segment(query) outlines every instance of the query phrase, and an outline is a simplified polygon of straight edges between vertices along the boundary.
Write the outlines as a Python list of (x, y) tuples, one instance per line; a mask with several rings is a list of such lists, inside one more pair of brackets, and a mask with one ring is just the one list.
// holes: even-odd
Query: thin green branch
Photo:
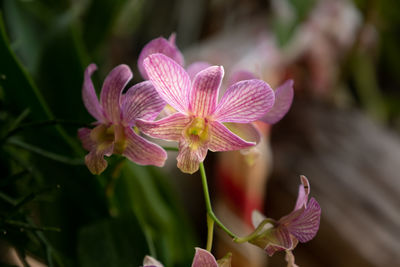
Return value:
[(1, 199), (6, 202), (14, 206), (15, 205), (18, 203), (12, 198), (0, 191), (0, 199)]
[(11, 218), (24, 206), (28, 203), (35, 199), (38, 196), (45, 193), (50, 191), (54, 189), (53, 187), (47, 187), (35, 192), (33, 192), (24, 197), (22, 200), (18, 201), (14, 201), (15, 204), (7, 218)]
[[(243, 237), (236, 237), (234, 238), (234, 242), (239, 243), (244, 243), (249, 241), (250, 240), (251, 240), (261, 233), (261, 232), (266, 230), (263, 228), (268, 224), (274, 224), (275, 221), (271, 219), (265, 219), (265, 220), (261, 222), (259, 226), (258, 226), (254, 232), (247, 236)], [(271, 228), (272, 230), (272, 227)]]
[(4, 137), (3, 136), (2, 140), (5, 140), (10, 137), (21, 131), (22, 131), (28, 128), (38, 128), (47, 126), (58, 125), (68, 125), (78, 127), (89, 127), (89, 125), (88, 124), (76, 121), (65, 120), (61, 119), (49, 119), (51, 120), (38, 121), (22, 124), (16, 127), (12, 127), (10, 131), (8, 131)]
[[(43, 246), (45, 249), (46, 253), (47, 263), (49, 267), (54, 267), (53, 257), (57, 264), (58, 266), (63, 267), (64, 265), (60, 257), (56, 252), (56, 251), (52, 246), (43, 233), (43, 231), (34, 231), (35, 236)], [(29, 224), (35, 227), (37, 227), (32, 220), (28, 217), (26, 218)]]
[(43, 149), (26, 143), (14, 138), (10, 138), (7, 143), (26, 150), (28, 151), (53, 160), (56, 161), (66, 164), (71, 165), (84, 165), (84, 163), (83, 159), (79, 158), (70, 158), (51, 152), (47, 151)]
[(50, 227), (34, 226), (30, 224), (14, 220), (6, 220), (5, 219), (4, 224), (6, 224), (24, 229), (30, 230), (41, 231), (49, 231), (58, 232), (62, 231), (58, 228), (56, 227)]
[(29, 172), (28, 170), (23, 170), (18, 172), (17, 172), (6, 177), (2, 180), (0, 182), (0, 188), (8, 185), (12, 182), (16, 181), (16, 180), (21, 178), (30, 173)]
[(224, 231), (232, 238), (238, 238), (235, 234), (230, 231), (226, 226), (224, 226), (222, 222), (217, 218), (212, 209), (209, 193), (206, 175), (205, 169), (203, 163), (200, 163), (200, 170), (202, 181), (204, 195), (206, 206), (208, 216)]
[(207, 222), (208, 232), (207, 239), (207, 243), (206, 247), (207, 251), (211, 252), (213, 240), (214, 225), (214, 221), (207, 213)]
[(30, 113), (30, 109), (28, 108), (24, 110), (14, 121), (9, 130), (10, 131), (11, 131), (17, 128), (21, 123), (29, 114)]

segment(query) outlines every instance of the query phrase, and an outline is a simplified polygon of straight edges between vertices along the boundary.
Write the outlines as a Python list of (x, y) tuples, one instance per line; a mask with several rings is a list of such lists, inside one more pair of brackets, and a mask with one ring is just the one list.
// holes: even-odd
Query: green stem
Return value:
[(80, 158), (70, 158), (51, 152), (45, 150), (40, 148), (23, 142), (15, 138), (10, 138), (7, 143), (23, 149), (30, 152), (34, 153), (46, 158), (66, 164), (71, 165), (84, 165), (84, 161)]
[[(202, 181), (204, 196), (206, 205), (207, 215), (209, 216), (210, 220), (212, 220), (224, 231), (232, 238), (238, 238), (235, 234), (230, 231), (227, 227), (223, 225), (221, 221), (217, 218), (212, 209), (209, 193), (206, 175), (204, 165), (201, 161), (200, 166), (200, 170)], [(209, 230), (209, 237), (210, 235), (210, 228)], [(209, 240), (207, 243), (208, 244)]]
[(4, 223), (13, 226), (18, 227), (29, 230), (44, 231), (50, 231), (59, 232), (61, 231), (60, 228), (54, 227), (49, 227), (33, 226), (30, 224), (25, 223), (23, 222), (12, 220), (5, 220)]
[(213, 240), (214, 222), (214, 221), (207, 213), (207, 222), (208, 232), (207, 239), (207, 243), (206, 247), (207, 251), (211, 252)]
[(59, 119), (49, 119), (51, 120), (38, 121), (22, 124), (16, 127), (12, 127), (10, 131), (6, 133), (6, 135), (1, 139), (4, 140), (21, 131), (27, 128), (34, 128), (47, 126), (56, 125), (68, 125), (78, 127), (89, 127), (89, 125), (85, 123), (74, 121), (65, 120)]
[[(265, 219), (265, 220), (261, 222), (259, 226), (258, 226), (254, 232), (247, 236), (243, 237), (235, 237), (233, 241), (237, 243), (243, 243), (247, 242), (252, 239), (256, 237), (258, 235), (263, 231), (265, 231), (264, 227), (265, 227), (266, 224), (274, 224), (275, 221), (271, 219)], [(272, 230), (272, 227), (271, 228)]]

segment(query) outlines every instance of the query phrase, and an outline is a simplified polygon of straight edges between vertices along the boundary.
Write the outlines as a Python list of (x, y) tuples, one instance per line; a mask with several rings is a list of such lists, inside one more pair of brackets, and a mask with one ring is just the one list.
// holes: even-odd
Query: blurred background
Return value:
[[(397, 0), (197, 0), (186, 1), (124, 0), (2, 0), (0, 6), (0, 261), (3, 266), (140, 266), (145, 255), (150, 253), (168, 266), (190, 266), (195, 246), (205, 247), (206, 220), (199, 174), (185, 176), (176, 169), (176, 153), (170, 153), (167, 166), (162, 169), (137, 165), (115, 155), (108, 159), (109, 167), (102, 175), (92, 176), (83, 163), (85, 153), (77, 137), (77, 129), (94, 121), (83, 107), (81, 92), (84, 68), (93, 61), (100, 67), (93, 79), (98, 90), (108, 72), (118, 64), (127, 63), (135, 73), (132, 84), (142, 80), (137, 69), (137, 58), (143, 46), (154, 38), (176, 33), (178, 46), (185, 54), (185, 66), (199, 60), (225, 66), (225, 83), (236, 70), (251, 71), (275, 88), (288, 78), (294, 79), (295, 97), (292, 108), (284, 119), (275, 125), (258, 124), (265, 137), (256, 149), (247, 152), (209, 153), (205, 161), (214, 205), (220, 219), (238, 233), (247, 234), (253, 231), (249, 220), (252, 209), (260, 209), (269, 217), (278, 219), (292, 210), (296, 199), (300, 174), (307, 175), (311, 184), (311, 195), (317, 199), (322, 209), (320, 230), (315, 239), (294, 249), (296, 263), (302, 266), (400, 266), (400, 176), (397, 169), (400, 164), (400, 5)], [(285, 266), (284, 253), (268, 258), (258, 247), (236, 246), (218, 229), (214, 253), (218, 259), (228, 251), (233, 251), (233, 266)]]

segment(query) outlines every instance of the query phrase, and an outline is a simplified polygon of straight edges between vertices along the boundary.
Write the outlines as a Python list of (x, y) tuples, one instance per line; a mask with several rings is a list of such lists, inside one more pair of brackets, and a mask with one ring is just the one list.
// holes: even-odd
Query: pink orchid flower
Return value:
[[(223, 258), (217, 261), (213, 255), (208, 251), (200, 248), (195, 248), (196, 251), (195, 254), (191, 267), (230, 267), (231, 265), (231, 254), (229, 254)], [(144, 259), (143, 263), (143, 267), (165, 267), (160, 262), (153, 258), (147, 255)]]
[(160, 53), (165, 55), (176, 61), (179, 65), (183, 66), (184, 62), (184, 59), (182, 54), (175, 44), (176, 35), (172, 32), (168, 40), (162, 37), (154, 39), (145, 45), (139, 55), (138, 60), (138, 68), (141, 75), (143, 79), (148, 80), (148, 77), (145, 69), (143, 65), (143, 61), (150, 55), (156, 53)]
[(94, 174), (99, 174), (103, 172), (107, 166), (107, 161), (103, 158), (112, 154), (121, 154), (137, 164), (163, 166), (167, 156), (165, 151), (159, 146), (148, 141), (136, 133), (132, 128), (135, 126), (137, 119), (148, 120), (153, 120), (158, 115), (165, 105), (165, 102), (159, 97), (152, 84), (148, 81), (137, 84), (128, 89), (127, 93), (121, 94), (124, 88), (132, 77), (132, 73), (130, 69), (127, 65), (120, 65), (114, 68), (106, 78), (103, 85), (100, 96), (100, 103), (96, 94), (91, 78), (92, 73), (98, 68), (95, 64), (91, 64), (87, 68), (84, 75), (84, 80), (82, 94), (84, 104), (89, 113), (98, 121), (93, 124), (97, 126), (94, 129), (82, 128), (78, 130), (78, 135), (85, 149), (91, 152), (85, 156), (85, 162), (90, 171)]
[(248, 124), (260, 118), (274, 105), (274, 93), (267, 83), (256, 79), (238, 82), (229, 87), (218, 104), (218, 93), (224, 73), (223, 66), (212, 66), (196, 74), (192, 82), (187, 72), (178, 64), (167, 56), (158, 53), (151, 55), (144, 60), (144, 66), (150, 80), (161, 97), (178, 112), (158, 121), (150, 122), (138, 120), (137, 125), (142, 132), (150, 136), (166, 140), (179, 142), (178, 168), (185, 173), (194, 173), (199, 169), (199, 162), (203, 162), (208, 150), (215, 151), (226, 151), (243, 149), (255, 145), (255, 142), (248, 142), (231, 132), (223, 123), (230, 122)]
[(270, 257), (277, 251), (286, 250), (288, 253), (287, 257), (288, 262), (292, 262), (292, 266), (294, 266), (294, 257), (290, 250), (294, 249), (298, 242), (304, 243), (309, 241), (314, 238), (319, 228), (321, 212), (321, 209), (318, 203), (314, 198), (308, 199), (310, 191), (310, 186), (308, 180), (305, 176), (300, 176), (301, 184), (299, 188), (298, 196), (294, 210), (286, 216), (282, 217), (278, 222), (267, 218), (257, 211), (253, 212), (253, 225), (256, 229), (252, 236), (254, 236), (249, 242), (264, 249)]
[[(259, 120), (269, 124), (274, 124), (281, 120), (287, 113), (292, 105), (294, 94), (293, 84), (293, 80), (289, 79), (282, 84), (274, 91), (275, 99), (274, 106), (261, 118)], [(231, 75), (229, 84), (232, 84), (242, 80), (256, 79), (257, 77), (253, 73), (246, 71), (242, 70), (236, 72)]]
[[(176, 35), (172, 33), (168, 40), (162, 37), (154, 39), (144, 46), (138, 58), (138, 67), (141, 74), (144, 79), (149, 79), (143, 63), (146, 57), (155, 53), (160, 53), (169, 57), (175, 61), (184, 68), (184, 59), (182, 54), (175, 44)], [(269, 124), (274, 124), (281, 120), (288, 112), (292, 104), (294, 95), (293, 84), (293, 80), (287, 80), (274, 91), (275, 95), (275, 101), (273, 107), (261, 118), (259, 120)], [(196, 61), (185, 68), (192, 82), (197, 73), (211, 66), (208, 62), (200, 61)], [(252, 72), (241, 70), (231, 74), (228, 85), (232, 85), (237, 82), (244, 80), (258, 79)], [(255, 129), (248, 129), (253, 127), (248, 125), (244, 126), (240, 125), (235, 125), (236, 130), (235, 133), (244, 132), (251, 132), (251, 136), (244, 136), (246, 140), (254, 140), (255, 137), (257, 140), (261, 137), (256, 137), (253, 135), (258, 131)], [(169, 108), (167, 114), (171, 114)]]

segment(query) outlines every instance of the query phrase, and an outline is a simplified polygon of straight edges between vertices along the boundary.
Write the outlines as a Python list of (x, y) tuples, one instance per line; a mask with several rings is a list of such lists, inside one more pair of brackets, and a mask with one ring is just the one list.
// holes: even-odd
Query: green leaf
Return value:
[[(1, 60), (0, 69), (0, 86), (4, 91), (5, 109), (14, 114), (20, 114), (22, 110), (29, 108), (34, 119), (53, 119), (54, 117), (49, 107), (45, 101), (42, 94), (37, 87), (30, 76), (19, 61), (10, 47), (5, 28), (2, 14), (0, 11), (0, 56)], [(58, 133), (71, 148), (73, 148), (76, 153), (78, 153), (82, 150), (75, 140), (69, 137), (62, 127), (56, 124), (55, 128)]]
[[(37, 118), (43, 119), (52, 118), (52, 114), (44, 100), (42, 95), (26, 71), (17, 59), (10, 47), (5, 28), (2, 13), (0, 13), (0, 56), (1, 60), (0, 69), (0, 86), (3, 88), (5, 96), (6, 109), (13, 111), (17, 114), (28, 107)], [(34, 99), (37, 101), (32, 101)]]
[(148, 254), (148, 250), (145, 238), (140, 230), (138, 221), (132, 217), (128, 218), (109, 219), (97, 222), (82, 228), (78, 237), (78, 254), (80, 266), (91, 267), (98, 267), (105, 266), (109, 267), (134, 266), (140, 266), (143, 260), (142, 255)]
[(157, 258), (167, 266), (187, 266), (191, 262), (195, 245), (193, 232), (184, 213), (182, 211), (182, 207), (177, 200), (172, 190), (166, 181), (167, 177), (156, 171), (151, 167), (147, 167), (139, 166), (129, 161), (125, 161), (121, 169), (121, 174), (116, 183), (115, 190), (116, 204), (120, 214), (125, 214), (125, 216), (134, 215), (138, 220), (142, 229), (146, 233), (146, 237), (149, 241), (148, 246), (154, 245), (155, 249), (152, 256)]

